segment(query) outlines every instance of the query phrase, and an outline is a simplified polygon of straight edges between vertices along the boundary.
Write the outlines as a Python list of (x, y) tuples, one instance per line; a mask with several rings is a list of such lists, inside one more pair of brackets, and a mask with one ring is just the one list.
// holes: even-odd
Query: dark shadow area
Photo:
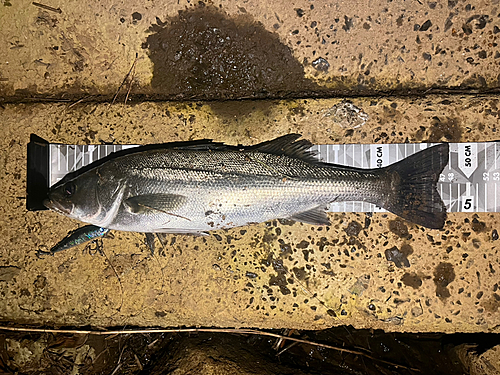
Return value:
[[(74, 334), (24, 333), (0, 332), (0, 371), (7, 373), (39, 374), (44, 373), (70, 373), (76, 369), (81, 374), (154, 374), (175, 373), (203, 374), (209, 369), (221, 374), (239, 373), (244, 374), (343, 374), (393, 375), (429, 374), (460, 375), (467, 373), (458, 358), (458, 354), (470, 351), (480, 354), (498, 343), (498, 334), (425, 334), (385, 333), (381, 331), (355, 330), (349, 327), (338, 327), (321, 331), (274, 330), (269, 332), (309, 341), (310, 345), (266, 336), (224, 333), (154, 333), (102, 336)], [(19, 343), (19, 350), (32, 350), (31, 354), (23, 357), (22, 363), (16, 362), (16, 356), (12, 348), (14, 342)], [(347, 353), (312, 344), (312, 342), (365, 353), (366, 355)], [(78, 351), (85, 351), (87, 356), (77, 355)], [(37, 352), (33, 351), (34, 346), (40, 348)]]
[(153, 76), (151, 83), (154, 93), (178, 99), (217, 100), (248, 98), (258, 98), (300, 96), (310, 96), (322, 91), (322, 87), (304, 77), (303, 67), (294, 57), (290, 48), (281, 43), (277, 35), (268, 31), (260, 24), (247, 15), (231, 18), (217, 8), (200, 3), (197, 7), (179, 12), (177, 16), (162, 22), (158, 19), (158, 24), (151, 27), (152, 34), (148, 37), (144, 47), (148, 48), (150, 57), (154, 65)]

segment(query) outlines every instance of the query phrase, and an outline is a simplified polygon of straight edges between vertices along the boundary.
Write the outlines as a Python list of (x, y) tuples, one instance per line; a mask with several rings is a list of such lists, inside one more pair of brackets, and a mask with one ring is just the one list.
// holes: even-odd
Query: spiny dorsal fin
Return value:
[(273, 140), (264, 142), (255, 146), (253, 148), (263, 153), (267, 153), (277, 155), (285, 155), (290, 157), (300, 159), (312, 163), (317, 163), (319, 162), (316, 156), (317, 152), (309, 151), (313, 144), (309, 141), (304, 139), (298, 141), (296, 140), (302, 136), (299, 134), (291, 134), (279, 137)]

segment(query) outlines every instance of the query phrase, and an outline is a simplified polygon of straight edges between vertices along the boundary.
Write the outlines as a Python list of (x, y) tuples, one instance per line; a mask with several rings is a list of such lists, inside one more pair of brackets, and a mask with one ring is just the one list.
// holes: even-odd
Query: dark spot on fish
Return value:
[(387, 260), (394, 263), (396, 267), (401, 268), (406, 267), (410, 267), (410, 263), (405, 254), (400, 251), (396, 246), (392, 247), (392, 248), (385, 250), (385, 255)]
[(246, 275), (246, 277), (252, 278), (256, 278), (258, 275), (255, 273), (247, 271), (245, 275)]
[(304, 256), (304, 259), (307, 263), (309, 260), (309, 255), (310, 251), (308, 250), (302, 250), (302, 252)]
[(132, 19), (136, 21), (140, 21), (142, 18), (142, 14), (138, 12), (134, 12), (132, 15)]
[(436, 296), (442, 298), (447, 298), (451, 295), (447, 287), (455, 278), (454, 270), (452, 264), (443, 262), (441, 262), (436, 268), (434, 272), (434, 282), (436, 286)]
[(359, 233), (362, 229), (362, 225), (356, 221), (351, 221), (345, 229), (346, 234), (349, 236), (353, 237), (357, 237)]
[(291, 48), (281, 43), (278, 35), (265, 29), (261, 23), (254, 21), (248, 13), (239, 15), (232, 18), (214, 6), (208, 5), (179, 11), (177, 15), (166, 21), (164, 27), (156, 23), (149, 28), (151, 32), (144, 47), (149, 49), (149, 55), (153, 65), (152, 89), (160, 98), (191, 99), (220, 99), (281, 97), (298, 92), (304, 95), (322, 89), (316, 83), (305, 78), (303, 66), (294, 58)]
[(479, 233), (484, 231), (486, 227), (486, 225), (485, 223), (480, 221), (476, 218), (473, 218), (471, 227), (474, 232)]
[(304, 11), (302, 9), (298, 8), (298, 9), (296, 8), (295, 10), (298, 17), (303, 17), (304, 13)]
[(162, 311), (156, 311), (155, 314), (155, 316), (161, 318), (166, 316), (167, 314), (166, 312)]
[(221, 236), (218, 234), (214, 234), (214, 236), (218, 241), (222, 241), (222, 236)]
[(401, 238), (407, 238), (409, 234), (408, 229), (408, 228), (405, 223), (402, 219), (397, 218), (397, 219), (389, 221), (389, 230)]
[(401, 279), (402, 282), (407, 286), (409, 286), (415, 289), (417, 289), (422, 285), (422, 281), (420, 277), (417, 274), (413, 273), (405, 273)]

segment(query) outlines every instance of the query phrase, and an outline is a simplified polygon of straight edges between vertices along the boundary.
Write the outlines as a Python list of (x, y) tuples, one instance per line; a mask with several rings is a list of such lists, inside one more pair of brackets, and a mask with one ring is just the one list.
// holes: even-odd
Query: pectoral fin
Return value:
[(310, 210), (304, 212), (298, 213), (290, 217), (290, 219), (300, 222), (315, 225), (329, 225), (331, 224), (324, 207), (317, 207)]
[(141, 195), (128, 198), (123, 203), (129, 212), (136, 214), (144, 214), (153, 211), (158, 211), (170, 214), (184, 205), (187, 200), (186, 196), (174, 194), (148, 194), (144, 195)]

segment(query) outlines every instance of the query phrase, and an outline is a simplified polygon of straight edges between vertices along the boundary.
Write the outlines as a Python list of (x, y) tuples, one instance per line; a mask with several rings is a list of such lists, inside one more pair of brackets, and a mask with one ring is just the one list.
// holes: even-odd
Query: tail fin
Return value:
[(419, 225), (433, 229), (441, 229), (446, 219), (446, 208), (437, 189), (436, 184), (440, 174), (449, 161), (449, 144), (441, 144), (423, 150), (385, 168), (385, 172), (392, 176), (391, 191), (380, 204), (385, 209), (407, 220)]

